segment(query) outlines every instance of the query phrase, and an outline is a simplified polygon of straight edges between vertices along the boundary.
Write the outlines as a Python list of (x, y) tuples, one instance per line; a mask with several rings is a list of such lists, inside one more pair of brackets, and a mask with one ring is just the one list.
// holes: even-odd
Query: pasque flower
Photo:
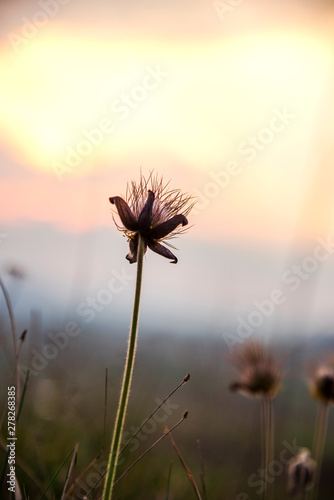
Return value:
[(316, 369), (314, 369), (311, 377), (309, 382), (311, 395), (316, 399), (322, 403), (330, 405), (334, 405), (334, 359), (333, 354), (327, 358), (323, 364), (319, 364)]
[(123, 226), (115, 224), (125, 235), (129, 242), (130, 251), (126, 257), (131, 264), (137, 262), (137, 271), (134, 302), (127, 353), (124, 370), (122, 385), (111, 446), (103, 493), (103, 500), (111, 500), (120, 451), (120, 447), (131, 385), (136, 350), (140, 302), (143, 268), (143, 258), (148, 246), (153, 251), (167, 258), (176, 263), (177, 259), (173, 253), (160, 242), (165, 240), (185, 231), (184, 227), (189, 223), (186, 216), (194, 205), (191, 201), (191, 197), (184, 195), (178, 190), (168, 190), (168, 183), (164, 186), (162, 178), (155, 176), (151, 173), (146, 180), (142, 175), (138, 184), (133, 181), (127, 188), (125, 200), (119, 196), (111, 197), (110, 202), (115, 206)]
[(238, 380), (230, 385), (231, 392), (239, 392), (250, 397), (264, 397), (274, 399), (280, 387), (282, 375), (280, 365), (273, 353), (258, 342), (254, 341), (249, 341), (235, 351), (232, 356), (232, 361), (236, 367), (239, 373)]
[(318, 498), (320, 480), (323, 458), (327, 433), (328, 421), (330, 407), (334, 405), (334, 356), (331, 352), (323, 362), (313, 363), (313, 367), (310, 366), (311, 373), (309, 377), (309, 384), (311, 395), (319, 402), (314, 434), (313, 455), (317, 465), (315, 476), (312, 500)]
[(306, 448), (301, 448), (297, 456), (293, 458), (290, 462), (288, 466), (288, 493), (295, 496), (302, 494), (309, 490), (313, 486), (315, 474), (316, 467), (316, 463), (311, 457), (310, 451)]
[(237, 380), (230, 385), (231, 392), (239, 392), (249, 397), (257, 397), (261, 399), (262, 413), (262, 462), (264, 465), (264, 473), (263, 500), (271, 500), (274, 498), (273, 485), (268, 479), (271, 465), (274, 460), (274, 425), (273, 402), (280, 388), (281, 384), (282, 375), (280, 363), (272, 350), (267, 348), (259, 342), (254, 340), (249, 340), (233, 352), (231, 356), (231, 360), (237, 371), (238, 375)]
[(168, 183), (164, 186), (162, 178), (154, 177), (151, 174), (146, 180), (142, 175), (138, 185), (133, 181), (127, 188), (126, 202), (122, 197), (117, 196), (109, 198), (110, 202), (115, 205), (123, 226), (119, 226), (115, 220), (117, 228), (125, 234), (129, 242), (129, 252), (126, 257), (130, 263), (136, 263), (137, 259), (139, 235), (144, 239), (145, 247), (145, 251), (149, 248), (156, 253), (171, 260), (173, 263), (177, 263), (177, 258), (170, 250), (159, 242), (172, 238), (177, 234), (184, 232), (184, 228), (188, 223), (186, 216), (190, 211), (194, 204), (190, 202), (192, 197), (183, 194), (178, 190), (168, 190)]

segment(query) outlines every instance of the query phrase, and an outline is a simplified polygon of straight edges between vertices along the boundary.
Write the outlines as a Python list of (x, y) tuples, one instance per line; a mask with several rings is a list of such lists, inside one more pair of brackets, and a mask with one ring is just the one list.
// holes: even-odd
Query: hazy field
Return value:
[[(201, 462), (198, 445), (199, 440), (202, 454), (208, 500), (241, 500), (261, 498), (260, 443), (260, 405), (258, 400), (252, 400), (230, 392), (228, 387), (233, 378), (228, 361), (228, 355), (222, 339), (209, 340), (207, 334), (190, 338), (140, 332), (132, 389), (125, 427), (126, 436), (130, 436), (161, 400), (190, 372), (191, 380), (181, 388), (144, 428), (125, 453), (119, 469), (119, 475), (151, 444), (162, 434), (166, 426), (171, 428), (187, 409), (190, 415), (172, 435), (201, 490)], [(30, 375), (24, 404), (18, 427), (17, 454), (17, 475), (21, 488), (29, 499), (38, 499), (69, 452), (79, 443), (78, 459), (70, 480), (69, 486), (99, 454), (105, 444), (105, 452), (84, 476), (68, 498), (83, 498), (98, 478), (106, 463), (115, 411), (119, 393), (123, 362), (125, 354), (127, 332), (113, 332), (109, 333), (80, 332), (41, 372)], [(286, 479), (285, 467), (280, 458), (289, 459), (296, 446), (312, 447), (313, 431), (316, 413), (316, 403), (309, 397), (305, 379), (305, 369), (309, 360), (318, 355), (313, 344), (311, 352), (302, 342), (278, 347), (285, 364), (286, 374), (282, 390), (275, 401), (276, 434), (275, 439), (276, 450), (273, 471), (277, 499), (285, 498)], [(166, 437), (120, 481), (115, 490), (115, 499), (165, 500), (169, 469), (172, 462), (169, 500), (179, 500), (196, 498), (170, 441)], [(332, 499), (332, 471), (334, 464), (333, 418), (330, 416), (321, 487), (321, 500)], [(45, 497), (60, 499), (70, 459), (58, 475)], [(1, 396), (5, 402), (7, 385), (10, 381), (10, 358), (2, 359)], [(42, 344), (34, 346), (33, 333), (22, 351), (21, 361), (24, 366), (29, 366), (34, 348), (41, 352)], [(105, 440), (103, 435), (104, 411), (105, 371), (108, 367), (108, 391), (107, 422)], [(324, 339), (318, 347), (319, 353), (328, 352), (329, 342)], [(88, 498), (99, 499), (102, 491), (97, 489)], [(10, 336), (4, 351), (10, 350)], [(0, 460), (4, 460), (3, 449)]]

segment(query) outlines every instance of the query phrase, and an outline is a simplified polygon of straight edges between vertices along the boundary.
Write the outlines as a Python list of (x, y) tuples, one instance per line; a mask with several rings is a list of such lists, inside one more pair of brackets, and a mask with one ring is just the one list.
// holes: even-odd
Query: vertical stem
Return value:
[(104, 487), (103, 500), (110, 500), (112, 496), (113, 483), (114, 483), (123, 428), (131, 383), (136, 348), (138, 323), (140, 300), (142, 277), (143, 260), (145, 245), (144, 241), (139, 234), (137, 264), (137, 273), (135, 293), (131, 327), (130, 329), (128, 349), (123, 378), (123, 381), (120, 395), (119, 404), (110, 451), (109, 460), (105, 483)]
[[(274, 416), (273, 401), (272, 397), (267, 399), (268, 413), (268, 476), (269, 474), (269, 469), (270, 465), (274, 462)], [(274, 477), (268, 485), (268, 499), (273, 500), (274, 496)]]
[(19, 384), (18, 361), (19, 349), (18, 351), (17, 335), (16, 328), (13, 311), (9, 294), (5, 285), (3, 281), (0, 276), (0, 287), (3, 293), (5, 300), (9, 316), (11, 327), (11, 331), (13, 340), (14, 356), (14, 376), (16, 387), (16, 403), (18, 402), (20, 389)]
[(269, 479), (269, 465), (273, 462), (274, 458), (274, 430), (273, 407), (273, 402), (271, 398), (264, 396), (262, 400), (262, 461), (264, 469), (264, 483), (263, 500), (273, 500), (273, 478)]
[(261, 427), (262, 425), (261, 434), (261, 467), (264, 472), (264, 486), (262, 496), (262, 500), (266, 500), (267, 482), (267, 459), (266, 436), (266, 431), (267, 413), (266, 402), (264, 396), (261, 400)]
[(314, 440), (313, 451), (314, 458), (316, 462), (316, 468), (314, 486), (312, 492), (311, 498), (315, 500), (318, 498), (319, 486), (324, 449), (327, 431), (327, 427), (329, 410), (329, 405), (325, 403), (319, 405), (317, 415)]

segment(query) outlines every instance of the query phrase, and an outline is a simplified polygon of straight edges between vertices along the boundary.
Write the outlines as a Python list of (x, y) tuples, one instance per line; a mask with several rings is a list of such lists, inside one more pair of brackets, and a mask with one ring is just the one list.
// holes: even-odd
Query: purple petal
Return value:
[(150, 238), (155, 239), (160, 239), (166, 236), (176, 229), (176, 227), (180, 225), (184, 226), (188, 224), (188, 221), (184, 215), (177, 215), (151, 229), (150, 233), (149, 234)]
[(148, 195), (147, 200), (140, 214), (138, 219), (138, 223), (139, 231), (144, 234), (148, 232), (149, 231), (152, 220), (152, 210), (155, 197), (154, 193), (150, 190), (148, 190)]
[(121, 197), (116, 196), (109, 198), (110, 203), (116, 205), (117, 210), (122, 223), (125, 228), (131, 231), (136, 231), (138, 228), (138, 223), (136, 219), (128, 205)]
[(156, 241), (152, 240), (148, 240), (147, 243), (148, 247), (153, 251), (158, 254), (162, 256), (172, 260), (171, 264), (172, 263), (176, 264), (178, 260), (171, 251)]
[(131, 264), (137, 262), (138, 244), (138, 234), (137, 234), (133, 237), (135, 238), (130, 239), (129, 246), (129, 252), (126, 256), (126, 258)]
[[(137, 262), (138, 254), (138, 246), (139, 238), (137, 233), (130, 241), (129, 244), (129, 252), (126, 256), (126, 258), (131, 264)], [(146, 243), (145, 242), (144, 254), (146, 253), (147, 247)]]

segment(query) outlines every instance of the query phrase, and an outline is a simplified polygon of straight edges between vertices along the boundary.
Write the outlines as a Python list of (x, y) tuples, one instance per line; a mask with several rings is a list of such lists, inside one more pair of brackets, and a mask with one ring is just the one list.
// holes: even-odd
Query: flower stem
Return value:
[(264, 469), (264, 483), (263, 494), (262, 496), (263, 500), (272, 500), (273, 496), (273, 479), (269, 477), (269, 468), (274, 458), (274, 424), (273, 407), (273, 403), (272, 399), (264, 396), (262, 399), (262, 430), (263, 434), (262, 441), (262, 462)]
[(314, 441), (313, 452), (314, 458), (316, 462), (316, 468), (314, 485), (311, 494), (311, 498), (315, 500), (318, 498), (320, 477), (325, 444), (327, 429), (329, 409), (329, 404), (320, 404), (318, 407), (317, 419), (316, 424)]
[(267, 455), (267, 438), (266, 434), (267, 414), (266, 402), (265, 398), (261, 398), (261, 427), (262, 425), (261, 434), (261, 469), (265, 471), (264, 480), (265, 484), (262, 490), (261, 500), (266, 500), (267, 496), (267, 464), (268, 460)]
[(139, 314), (140, 299), (142, 278), (143, 260), (145, 244), (140, 234), (139, 236), (137, 262), (137, 273), (135, 293), (131, 327), (130, 329), (128, 349), (123, 378), (123, 381), (120, 395), (119, 404), (110, 451), (109, 460), (105, 483), (104, 487), (103, 500), (110, 500), (112, 497), (113, 484), (114, 484), (120, 446), (126, 411), (130, 389), (134, 363), (137, 339), (138, 320)]
[[(272, 465), (274, 461), (274, 414), (273, 399), (269, 398), (267, 402), (268, 406), (268, 448), (269, 446), (268, 453), (268, 480), (269, 478), (269, 474), (270, 470), (269, 470)], [(274, 496), (274, 478), (271, 478), (268, 488), (269, 495), (268, 496), (269, 500), (273, 500)]]

